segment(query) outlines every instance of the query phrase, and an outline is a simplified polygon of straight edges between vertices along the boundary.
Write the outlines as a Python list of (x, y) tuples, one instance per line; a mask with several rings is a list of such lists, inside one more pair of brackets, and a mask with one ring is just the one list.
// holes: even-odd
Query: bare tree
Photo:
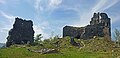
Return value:
[(118, 29), (114, 29), (116, 30), (113, 32), (115, 32), (114, 36), (115, 38), (115, 42), (118, 48), (119, 46), (120, 48), (120, 31)]

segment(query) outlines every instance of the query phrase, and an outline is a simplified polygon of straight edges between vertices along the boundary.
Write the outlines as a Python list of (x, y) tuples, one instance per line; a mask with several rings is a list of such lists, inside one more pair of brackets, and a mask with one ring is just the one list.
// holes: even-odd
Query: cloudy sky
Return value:
[(34, 22), (34, 26), (33, 26), (35, 31), (35, 35), (41, 33), (43, 35), (44, 39), (49, 37), (53, 35), (50, 34), (57, 35), (61, 35), (62, 37), (62, 30), (63, 26), (67, 25), (76, 26), (84, 26), (88, 24), (89, 24), (90, 18), (91, 18), (93, 13), (96, 12), (103, 12), (107, 13), (110, 18), (111, 18), (112, 22), (112, 31), (116, 28), (120, 29), (120, 0), (0, 0), (0, 41), (1, 43), (5, 43), (6, 42), (6, 38), (8, 35), (8, 31), (11, 29), (14, 22), (14, 18), (16, 17), (19, 17), (28, 20), (32, 20)]

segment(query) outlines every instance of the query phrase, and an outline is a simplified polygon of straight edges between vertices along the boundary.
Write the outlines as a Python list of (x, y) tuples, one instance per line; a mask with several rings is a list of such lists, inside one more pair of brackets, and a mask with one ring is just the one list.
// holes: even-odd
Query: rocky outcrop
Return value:
[[(85, 39), (89, 39), (95, 37), (93, 36), (97, 36), (102, 37), (107, 36), (111, 37), (111, 28), (110, 17), (109, 19), (106, 13), (94, 13), (93, 17), (91, 18), (90, 25), (88, 25), (84, 27), (80, 27), (66, 26), (63, 28), (63, 37), (68, 36), (76, 38)], [(105, 30), (107, 31), (104, 31)]]
[(34, 41), (33, 36), (34, 36), (33, 23), (31, 20), (24, 20), (20, 18), (15, 18), (15, 24), (14, 22), (13, 27), (9, 32), (9, 36), (8, 34), (6, 46), (8, 47), (13, 44), (21, 44), (32, 43)]
[(79, 46), (80, 48), (80, 43), (75, 42), (74, 38), (72, 36), (70, 39), (70, 44), (74, 46)]
[(29, 51), (38, 53), (45, 54), (57, 53), (60, 52), (56, 49), (52, 49), (44, 48), (45, 49), (36, 50), (32, 50), (28, 49)]

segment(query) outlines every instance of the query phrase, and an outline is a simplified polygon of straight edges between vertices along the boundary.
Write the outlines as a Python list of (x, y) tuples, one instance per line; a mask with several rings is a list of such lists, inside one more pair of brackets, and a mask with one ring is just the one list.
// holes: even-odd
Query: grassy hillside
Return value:
[[(69, 43), (70, 39), (69, 37), (64, 37), (66, 38), (60, 39), (48, 40), (44, 41), (43, 43), (44, 47), (39, 45), (34, 46), (30, 46), (26, 45), (27, 46), (22, 45), (17, 47), (15, 46), (13, 46), (9, 48), (4, 48), (0, 49), (0, 58), (116, 58), (120, 56), (120, 48), (113, 48), (114, 44), (113, 42), (108, 42), (103, 39), (105, 38), (99, 38), (87, 40), (78, 40), (76, 39), (75, 41), (80, 43), (81, 47), (80, 48), (75, 46), (73, 46)], [(54, 48), (59, 50), (59, 53), (47, 54), (36, 53), (34, 52), (28, 51), (28, 49), (33, 50), (41, 49), (44, 48)], [(51, 44), (55, 42), (58, 41), (60, 42), (59, 47), (56, 48), (54, 44)]]

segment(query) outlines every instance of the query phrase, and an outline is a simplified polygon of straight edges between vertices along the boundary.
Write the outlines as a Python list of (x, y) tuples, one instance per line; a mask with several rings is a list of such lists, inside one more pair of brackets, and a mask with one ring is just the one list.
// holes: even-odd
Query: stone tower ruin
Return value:
[(13, 44), (27, 44), (28, 42), (31, 43), (34, 41), (34, 36), (33, 23), (31, 20), (24, 20), (20, 18), (15, 18), (15, 24), (14, 22), (13, 27), (9, 32), (9, 34), (7, 38), (6, 46), (8, 47)]

